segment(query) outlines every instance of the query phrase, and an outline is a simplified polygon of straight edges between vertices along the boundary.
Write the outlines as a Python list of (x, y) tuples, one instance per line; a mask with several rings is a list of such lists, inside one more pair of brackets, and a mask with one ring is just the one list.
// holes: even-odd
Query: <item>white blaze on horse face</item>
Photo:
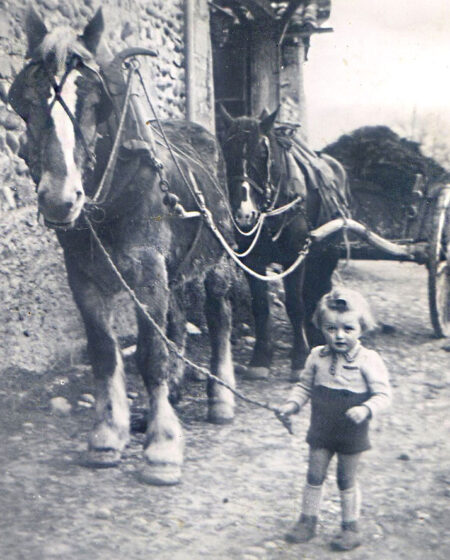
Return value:
[(257, 208), (254, 204), (252, 200), (251, 193), (251, 185), (246, 181), (244, 181), (238, 186), (242, 189), (243, 193), (242, 199), (238, 208), (236, 212), (236, 220), (238, 224), (242, 227), (249, 226), (253, 225), (258, 214)]
[[(82, 180), (81, 171), (76, 164), (75, 159), (76, 138), (74, 126), (68, 114), (60, 103), (56, 100), (51, 112), (55, 128), (56, 136), (60, 143), (64, 158), (66, 169), (66, 175), (63, 188), (64, 191), (78, 190), (82, 190)], [(61, 95), (71, 114), (75, 116), (76, 112), (76, 104), (78, 98), (76, 80), (80, 73), (76, 71), (71, 71), (67, 77), (64, 83)]]
[[(85, 198), (82, 182), (82, 171), (77, 165), (75, 152), (77, 148), (75, 129), (70, 117), (61, 103), (54, 96), (50, 102), (51, 111), (50, 116), (53, 123), (47, 145), (44, 148), (43, 154), (46, 158), (43, 162), (43, 173), (38, 186), (39, 208), (49, 226), (56, 227), (70, 227), (79, 216), (84, 204)], [(81, 74), (73, 69), (64, 81), (60, 95), (70, 114), (75, 117), (78, 97), (76, 79)], [(55, 77), (57, 82), (61, 83), (61, 75)]]

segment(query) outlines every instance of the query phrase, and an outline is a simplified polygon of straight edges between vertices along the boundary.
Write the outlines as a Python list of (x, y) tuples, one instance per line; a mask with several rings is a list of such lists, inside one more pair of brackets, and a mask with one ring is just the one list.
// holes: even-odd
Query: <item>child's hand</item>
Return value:
[(299, 407), (297, 403), (290, 401), (278, 407), (277, 408), (277, 416), (289, 416), (298, 412), (299, 411)]
[(356, 406), (347, 410), (345, 414), (350, 419), (357, 424), (361, 423), (369, 417), (370, 411), (368, 407), (364, 406)]
[(286, 428), (290, 434), (293, 434), (292, 425), (291, 420), (289, 416), (299, 411), (299, 406), (294, 402), (289, 402), (274, 409), (275, 415)]

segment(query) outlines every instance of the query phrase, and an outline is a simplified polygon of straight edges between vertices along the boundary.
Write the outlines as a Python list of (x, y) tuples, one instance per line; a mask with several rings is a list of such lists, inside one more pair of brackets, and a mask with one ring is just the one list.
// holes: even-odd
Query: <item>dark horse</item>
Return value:
[[(137, 310), (138, 332), (136, 359), (149, 395), (149, 417), (144, 447), (145, 463), (141, 474), (148, 483), (173, 484), (179, 482), (183, 457), (183, 434), (178, 418), (169, 400), (169, 387), (184, 365), (180, 357), (185, 341), (185, 311), (183, 303), (183, 288), (186, 280), (195, 275), (204, 279), (206, 294), (205, 312), (211, 339), (211, 372), (232, 386), (234, 381), (230, 342), (231, 316), (228, 294), (230, 267), (221, 247), (198, 213), (200, 199), (204, 199), (204, 206), (213, 210), (215, 222), (231, 242), (232, 228), (226, 205), (227, 190), (224, 166), (216, 139), (200, 126), (184, 121), (166, 121), (149, 136), (149, 124), (139, 118), (138, 106), (126, 101), (128, 88), (122, 74), (124, 61), (134, 54), (156, 54), (142, 49), (127, 49), (106, 65), (98, 66), (95, 55), (103, 30), (103, 19), (100, 9), (79, 37), (70, 29), (59, 28), (49, 33), (37, 14), (31, 9), (27, 17), (28, 56), (31, 60), (18, 75), (10, 90), (10, 104), (26, 122), (27, 138), (24, 155), (36, 186), (39, 211), (48, 227), (53, 228), (63, 249), (69, 284), (85, 325), (96, 390), (96, 421), (89, 438), (86, 463), (100, 467), (116, 465), (129, 439), (130, 421), (121, 352), (111, 324), (114, 307), (114, 296), (125, 288), (123, 279), (133, 291)], [(231, 391), (213, 382), (208, 382), (208, 419), (215, 423), (225, 423), (233, 420), (234, 402)], [(171, 340), (180, 352), (171, 352), (164, 336)], [(121, 131), (115, 157), (113, 144)]]
[[(293, 327), (293, 346), (291, 354), (292, 380), (296, 380), (308, 352), (308, 342), (313, 345), (321, 342), (320, 335), (311, 323), (312, 313), (319, 298), (331, 288), (331, 276), (338, 259), (338, 252), (333, 242), (309, 249), (307, 242), (308, 231), (319, 225), (336, 214), (347, 215), (348, 201), (348, 188), (345, 170), (336, 160), (324, 154), (320, 158), (294, 136), (295, 127), (283, 126), (275, 127), (276, 111), (270, 115), (264, 112), (260, 118), (246, 117), (234, 118), (221, 106), (225, 131), (222, 144), (226, 165), (231, 206), (237, 232), (237, 240), (243, 263), (258, 275), (264, 275), (269, 264), (278, 262), (286, 272), (303, 251), (310, 251), (305, 262), (283, 277), (286, 310)], [(268, 375), (272, 359), (273, 345), (271, 334), (267, 282), (250, 273), (246, 273), (251, 293), (256, 335), (256, 341), (246, 376), (262, 379)]]

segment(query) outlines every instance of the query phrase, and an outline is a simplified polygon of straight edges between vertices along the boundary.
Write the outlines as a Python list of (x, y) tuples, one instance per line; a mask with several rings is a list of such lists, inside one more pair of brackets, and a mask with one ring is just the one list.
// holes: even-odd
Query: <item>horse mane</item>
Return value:
[(65, 27), (59, 27), (46, 35), (36, 50), (35, 57), (43, 61), (48, 63), (53, 60), (56, 62), (57, 73), (64, 71), (68, 58), (73, 55), (79, 56), (83, 61), (92, 60), (92, 54), (82, 43), (77, 35), (71, 28)]

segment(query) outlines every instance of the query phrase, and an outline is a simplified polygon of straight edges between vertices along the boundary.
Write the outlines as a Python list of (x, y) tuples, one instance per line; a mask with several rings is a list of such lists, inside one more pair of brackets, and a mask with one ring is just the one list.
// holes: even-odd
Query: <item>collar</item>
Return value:
[[(346, 361), (350, 363), (354, 361), (359, 353), (359, 352), (361, 348), (362, 347), (360, 342), (358, 341), (351, 351), (342, 354)], [(322, 357), (328, 356), (334, 353), (328, 345), (326, 345), (321, 348), (319, 355)]]

